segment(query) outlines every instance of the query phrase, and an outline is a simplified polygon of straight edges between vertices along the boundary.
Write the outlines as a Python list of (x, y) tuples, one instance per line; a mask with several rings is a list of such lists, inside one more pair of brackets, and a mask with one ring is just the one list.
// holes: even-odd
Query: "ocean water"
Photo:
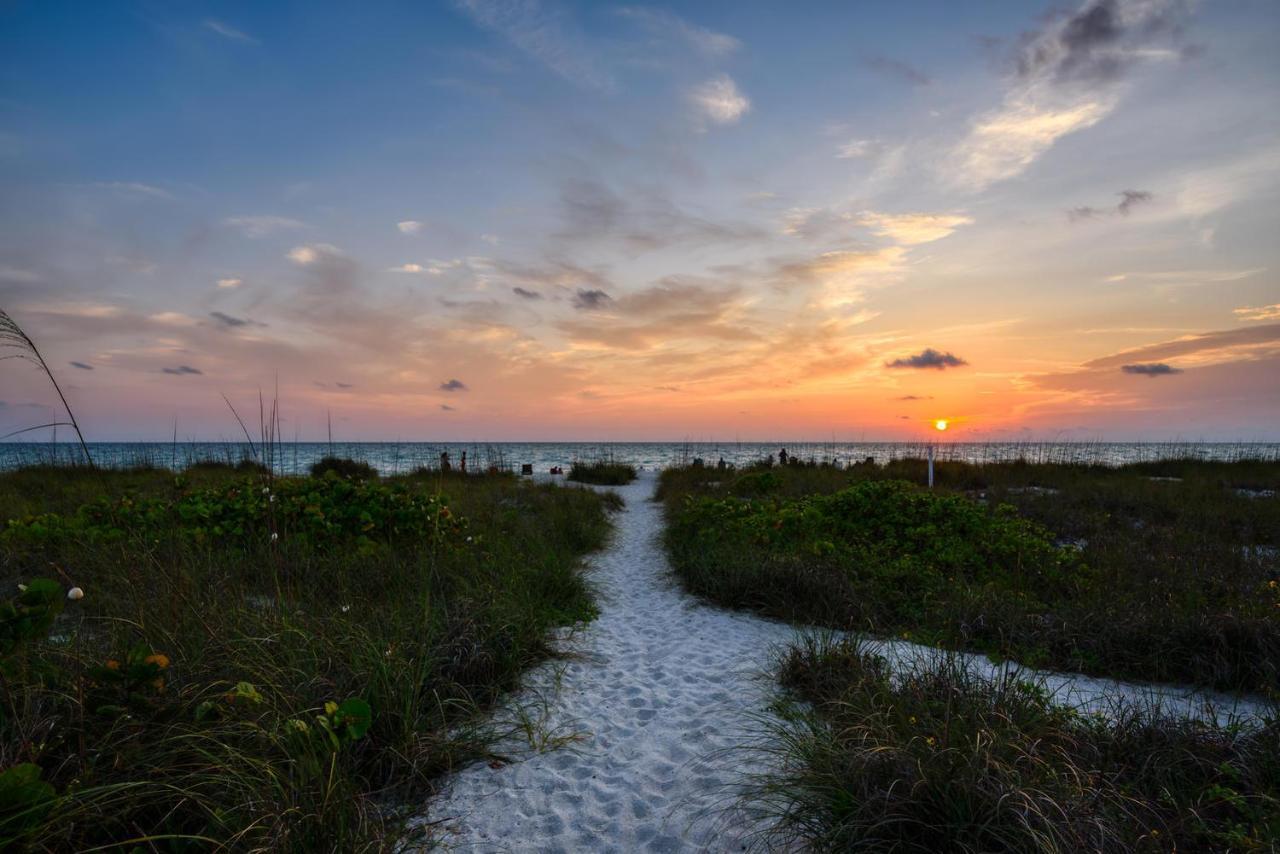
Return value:
[[(784, 447), (793, 458), (845, 464), (871, 458), (880, 463), (895, 459), (924, 456), (929, 446), (923, 443), (830, 442), (790, 443), (640, 442), (588, 443), (531, 443), (317, 442), (279, 443), (267, 449), (243, 443), (97, 443), (89, 443), (89, 452), (100, 467), (122, 467), (146, 464), (179, 469), (200, 461), (264, 460), (281, 474), (301, 473), (326, 454), (366, 461), (385, 474), (403, 473), (418, 467), (439, 467), (441, 453), (448, 453), (451, 464), (457, 468), (465, 451), (470, 469), (520, 470), (522, 464), (533, 464), (535, 472), (544, 473), (554, 466), (568, 467), (574, 461), (616, 460), (649, 470), (701, 460), (712, 466), (721, 460), (738, 466), (775, 455)], [(956, 443), (938, 442), (933, 445), (938, 459), (980, 463), (1024, 459), (1031, 462), (1092, 463), (1111, 465), (1183, 457), (1225, 461), (1249, 458), (1280, 459), (1280, 443), (1201, 443), (1027, 442)], [(42, 463), (69, 464), (83, 462), (83, 453), (77, 444), (25, 443), (0, 443), (0, 471)]]

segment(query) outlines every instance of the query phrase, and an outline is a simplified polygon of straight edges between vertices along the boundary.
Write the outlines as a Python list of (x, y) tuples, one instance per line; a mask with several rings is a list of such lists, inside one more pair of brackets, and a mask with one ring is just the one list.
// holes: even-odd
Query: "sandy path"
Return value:
[[(735, 851), (744, 849), (748, 823), (720, 809), (730, 802), (734, 784), (751, 771), (742, 752), (726, 750), (760, 735), (752, 718), (765, 712), (773, 685), (766, 674), (772, 651), (796, 635), (794, 627), (700, 604), (674, 586), (660, 542), (661, 506), (650, 500), (656, 476), (646, 471), (636, 482), (618, 490), (626, 500), (611, 546), (591, 559), (590, 576), (599, 594), (600, 617), (561, 643), (569, 658), (533, 670), (512, 705), (540, 710), (542, 728), (555, 734), (578, 733), (579, 739), (560, 748), (535, 753), (527, 739), (509, 738), (494, 749), (497, 754), (520, 757), (509, 765), (478, 763), (458, 771), (428, 807), (436, 842), (449, 851)], [(1061, 702), (1104, 708), (1107, 696), (1154, 699), (1190, 714), (1204, 714), (1204, 696), (1182, 689), (1132, 685), (1058, 674), (1042, 674)], [(937, 652), (901, 641), (882, 645), (890, 658)], [(995, 670), (984, 658), (974, 658), (983, 668)]]

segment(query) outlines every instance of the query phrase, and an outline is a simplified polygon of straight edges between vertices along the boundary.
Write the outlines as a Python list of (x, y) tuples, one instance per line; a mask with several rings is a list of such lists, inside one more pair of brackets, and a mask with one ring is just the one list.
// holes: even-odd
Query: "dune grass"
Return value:
[(664, 471), (659, 491), (668, 513), (667, 546), (676, 572), (691, 592), (722, 604), (753, 609), (784, 619), (897, 636), (950, 648), (975, 650), (1033, 665), (1101, 675), (1260, 691), (1280, 689), (1280, 462), (1210, 462), (1178, 460), (1124, 467), (939, 463), (935, 491), (923, 490), (924, 461), (899, 461), (888, 465), (755, 467), (737, 472), (695, 467)]
[(637, 478), (637, 471), (632, 465), (610, 461), (582, 462), (575, 461), (571, 466), (567, 478), (572, 481), (600, 485), (626, 485)]
[(1015, 851), (1019, 852), (1268, 851), (1280, 843), (1280, 719), (1274, 714), (1259, 727), (1225, 727), (1163, 717), (1158, 712), (1115, 706), (1107, 716), (1086, 715), (1050, 704), (1043, 687), (1008, 671), (994, 678), (979, 675), (953, 656), (894, 669), (856, 641), (809, 637), (787, 650), (778, 673), (789, 694), (779, 703), (780, 723), (773, 723), (767, 759), (774, 770), (756, 780), (748, 797), (775, 821), (765, 842), (789, 851), (798, 843), (817, 851)]
[[(593, 616), (592, 600), (578, 569), (580, 558), (607, 538), (609, 499), (586, 490), (535, 485), (510, 476), (421, 476), (362, 481), (337, 476), (280, 479), (213, 465), (178, 474), (160, 469), (108, 472), (86, 468), (17, 471), (0, 479), (0, 678), (0, 849), (83, 850), (99, 845), (126, 850), (389, 850), (402, 831), (398, 804), (421, 803), (442, 771), (485, 752), (490, 735), (477, 728), (477, 713), (515, 685), (522, 670), (549, 655), (548, 630)], [(66, 598), (71, 587), (83, 589), (83, 598)]]

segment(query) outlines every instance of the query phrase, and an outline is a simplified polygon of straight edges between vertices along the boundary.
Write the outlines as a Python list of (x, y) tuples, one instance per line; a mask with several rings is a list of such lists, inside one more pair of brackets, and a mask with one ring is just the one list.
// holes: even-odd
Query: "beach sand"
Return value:
[[(763, 738), (761, 723), (775, 689), (769, 673), (775, 652), (797, 635), (795, 627), (702, 604), (680, 590), (671, 575), (661, 544), (661, 506), (650, 500), (657, 479), (653, 472), (642, 472), (639, 480), (617, 490), (625, 500), (610, 547), (592, 558), (587, 571), (598, 593), (600, 615), (595, 621), (562, 637), (559, 647), (568, 658), (544, 664), (527, 674), (523, 689), (495, 717), (498, 726), (517, 729), (520, 720), (534, 719), (534, 737), (519, 731), (503, 739), (493, 750), (511, 763), (477, 762), (454, 773), (417, 822), (431, 824), (431, 841), (445, 850), (475, 851), (608, 852), (742, 851), (751, 846), (753, 821), (731, 807), (738, 788), (749, 775), (763, 771), (764, 754), (737, 749)], [(1157, 703), (1180, 714), (1223, 717), (1254, 711), (1250, 705), (1235, 707), (1231, 698), (1204, 695), (1185, 688), (1128, 684), (1064, 674), (1039, 674), (1058, 701), (1104, 711), (1113, 697)], [(879, 645), (886, 656), (898, 659), (942, 654), (929, 648), (895, 640)], [(999, 668), (980, 656), (965, 656), (990, 673)]]

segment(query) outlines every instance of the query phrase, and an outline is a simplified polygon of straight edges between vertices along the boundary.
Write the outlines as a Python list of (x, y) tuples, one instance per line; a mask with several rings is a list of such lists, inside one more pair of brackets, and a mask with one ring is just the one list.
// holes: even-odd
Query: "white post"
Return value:
[(930, 444), (928, 451), (928, 487), (932, 490), (934, 483), (934, 457), (935, 449), (933, 444)]

